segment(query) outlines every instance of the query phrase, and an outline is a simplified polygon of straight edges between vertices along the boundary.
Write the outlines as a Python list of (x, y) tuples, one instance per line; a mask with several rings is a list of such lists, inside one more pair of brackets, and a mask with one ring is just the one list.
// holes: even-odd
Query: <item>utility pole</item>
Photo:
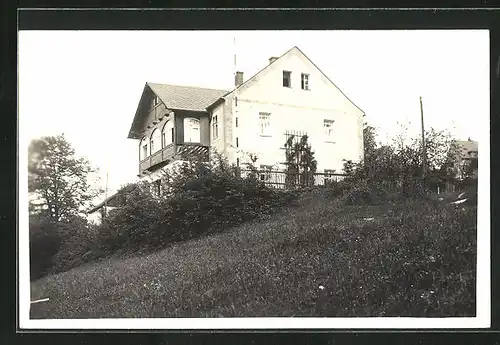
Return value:
[(427, 177), (426, 176), (427, 170), (426, 151), (425, 133), (424, 126), (424, 120), (423, 109), (422, 98), (420, 95), (420, 100), (421, 120), (421, 126), (422, 146), (422, 158), (423, 178)]
[(107, 168), (106, 174), (106, 178), (105, 193), (104, 207), (103, 218), (103, 222), (107, 217), (107, 206), (108, 188), (108, 178), (109, 172)]

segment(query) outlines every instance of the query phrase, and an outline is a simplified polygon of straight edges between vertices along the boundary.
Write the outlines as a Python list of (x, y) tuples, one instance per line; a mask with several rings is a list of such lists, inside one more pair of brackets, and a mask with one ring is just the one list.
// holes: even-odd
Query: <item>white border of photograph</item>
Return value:
[(471, 118), (472, 121), (481, 121), (482, 125), (480, 140), (478, 140), (478, 215), (477, 250), (476, 317), (428, 318), (386, 317), (360, 318), (317, 318), (313, 317), (303, 318), (171, 318), (139, 319), (53, 319), (33, 320), (29, 318), (30, 304), (29, 255), (27, 159), (29, 139), (25, 133), (30, 123), (18, 116), (19, 130), (18, 152), (19, 162), (19, 193), (18, 252), (19, 274), (18, 288), (19, 308), (18, 313), (20, 329), (411, 329), (490, 328), (491, 322), (490, 234), (490, 133), (489, 118)]

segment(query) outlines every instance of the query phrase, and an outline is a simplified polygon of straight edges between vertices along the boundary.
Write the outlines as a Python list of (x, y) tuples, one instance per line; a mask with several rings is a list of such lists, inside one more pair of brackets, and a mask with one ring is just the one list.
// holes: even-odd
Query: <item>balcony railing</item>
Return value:
[(140, 161), (140, 173), (150, 170), (154, 170), (154, 168), (162, 164), (167, 164), (176, 160), (199, 160), (208, 161), (209, 157), (209, 147), (195, 143), (187, 143), (183, 144), (171, 144), (160, 150), (154, 153), (150, 156)]

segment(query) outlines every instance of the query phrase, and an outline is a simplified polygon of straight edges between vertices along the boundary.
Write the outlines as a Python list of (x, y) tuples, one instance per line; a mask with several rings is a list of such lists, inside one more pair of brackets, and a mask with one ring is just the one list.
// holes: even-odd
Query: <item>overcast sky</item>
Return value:
[(420, 128), (419, 96), (423, 97), (426, 127), (448, 129), (459, 139), (489, 140), (484, 134), (489, 121), (489, 31), (432, 31), (183, 31), (20, 31), (19, 36), (19, 114), (25, 135), (22, 140), (64, 132), (79, 154), (85, 156), (104, 173), (108, 168), (110, 190), (136, 178), (138, 171), (138, 142), (127, 137), (145, 82), (150, 82), (230, 89), (234, 82), (234, 37), (236, 37), (237, 69), (243, 71), (246, 79), (267, 65), (269, 57), (281, 55), (293, 46), (297, 46), (357, 105), (366, 113), (366, 122), (375, 126), (383, 139), (397, 130), (397, 122), (410, 123), (410, 129), (417, 134)]

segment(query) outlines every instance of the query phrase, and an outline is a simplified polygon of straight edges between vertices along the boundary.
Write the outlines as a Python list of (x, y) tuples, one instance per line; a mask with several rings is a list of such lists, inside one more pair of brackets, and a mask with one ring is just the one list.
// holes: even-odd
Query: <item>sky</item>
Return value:
[(64, 133), (79, 155), (84, 156), (101, 171), (103, 184), (107, 170), (109, 190), (113, 190), (135, 179), (138, 172), (138, 142), (127, 137), (145, 82), (196, 86), (231, 90), (234, 83), (234, 53), (238, 54), (236, 70), (244, 72), (245, 80), (267, 65), (269, 57), (281, 55), (294, 46), (298, 46), (351, 100), (365, 112), (367, 122), (376, 128), (382, 141), (396, 134), (400, 123), (408, 124), (411, 134), (418, 135), (420, 128), (420, 110), (419, 97), (422, 96), (426, 128), (446, 129), (459, 139), (485, 140), (485, 133), (489, 133), (489, 33), (485, 30), (468, 30), (402, 31), (20, 31), (18, 42), (18, 80), (19, 118), (23, 142), (42, 136)]

